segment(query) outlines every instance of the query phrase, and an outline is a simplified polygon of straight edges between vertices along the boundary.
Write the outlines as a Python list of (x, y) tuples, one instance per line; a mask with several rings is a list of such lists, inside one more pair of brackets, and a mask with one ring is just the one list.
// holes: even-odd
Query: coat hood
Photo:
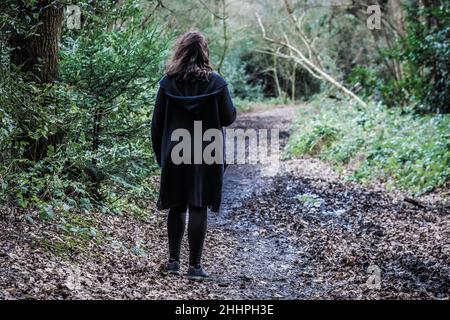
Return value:
[(200, 89), (196, 95), (185, 95), (179, 89), (176, 82), (175, 77), (164, 76), (159, 83), (164, 92), (166, 96), (174, 101), (177, 105), (190, 112), (194, 113), (198, 113), (201, 107), (206, 105), (204, 102), (213, 97), (222, 91), (225, 86), (227, 86), (227, 82), (219, 75), (214, 72), (211, 75), (207, 85), (205, 89)]

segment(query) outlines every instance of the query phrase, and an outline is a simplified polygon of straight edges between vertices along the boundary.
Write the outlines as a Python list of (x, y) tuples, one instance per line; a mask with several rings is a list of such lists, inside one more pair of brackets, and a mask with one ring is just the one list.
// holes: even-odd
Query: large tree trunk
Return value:
[(402, 0), (392, 0), (390, 3), (391, 8), (394, 22), (396, 26), (397, 30), (397, 31), (402, 38), (406, 35), (405, 32), (404, 18), (404, 14), (402, 6)]
[[(58, 1), (46, 0), (38, 0), (33, 8), (27, 7), (22, 0), (20, 4), (23, 14), (31, 18), (35, 14), (37, 14), (37, 19), (32, 19), (34, 25), (38, 25), (33, 35), (22, 34), (13, 34), (10, 39), (11, 53), (11, 63), (19, 67), (22, 72), (31, 72), (34, 76), (34, 81), (42, 83), (47, 83), (55, 81), (59, 75), (59, 66), (58, 49), (61, 32), (63, 17), (63, 7)], [(30, 24), (30, 31), (32, 26)]]
[[(15, 65), (22, 74), (24, 79), (35, 82), (39, 84), (46, 84), (51, 83), (58, 79), (59, 75), (59, 59), (58, 54), (63, 18), (63, 7), (58, 1), (50, 0), (36, 0), (31, 6), (26, 4), (26, 1), (20, 0), (19, 6), (21, 11), (21, 16), (26, 21), (28, 29), (23, 32), (12, 34), (9, 40), (9, 44), (11, 48), (10, 60), (11, 64)], [(21, 140), (28, 143), (28, 147), (23, 156), (34, 161), (38, 161), (45, 157), (49, 146), (60, 144), (63, 139), (64, 133), (60, 130), (55, 133), (46, 137), (41, 137), (37, 140), (33, 139), (25, 132)], [(27, 130), (34, 130), (30, 126)], [(43, 100), (49, 102), (47, 98)]]

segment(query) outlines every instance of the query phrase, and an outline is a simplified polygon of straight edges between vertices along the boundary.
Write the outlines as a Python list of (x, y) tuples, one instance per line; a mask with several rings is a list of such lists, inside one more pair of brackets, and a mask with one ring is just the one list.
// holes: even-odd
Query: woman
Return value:
[[(221, 202), (222, 180), (224, 171), (222, 127), (232, 124), (236, 117), (236, 110), (232, 102), (225, 80), (213, 70), (210, 62), (208, 45), (204, 36), (197, 31), (189, 31), (180, 37), (175, 44), (173, 57), (160, 84), (152, 120), (152, 138), (153, 148), (157, 161), (161, 168), (160, 192), (158, 202), (158, 209), (169, 209), (167, 228), (169, 244), (169, 260), (165, 268), (169, 274), (180, 275), (180, 249), (185, 227), (186, 211), (189, 210), (188, 231), (189, 253), (189, 267), (187, 273), (188, 279), (201, 280), (209, 276), (203, 269), (201, 263), (202, 250), (207, 228), (207, 207), (217, 212)], [(219, 130), (222, 160), (212, 163), (203, 161), (203, 152), (210, 141), (202, 141), (203, 133), (210, 128)], [(190, 149), (176, 153), (174, 148), (179, 142), (174, 130), (190, 134)], [(184, 158), (182, 162), (173, 158), (177, 156)], [(201, 162), (193, 160), (200, 155)], [(197, 145), (195, 139), (202, 139)], [(201, 135), (197, 134), (200, 126)]]

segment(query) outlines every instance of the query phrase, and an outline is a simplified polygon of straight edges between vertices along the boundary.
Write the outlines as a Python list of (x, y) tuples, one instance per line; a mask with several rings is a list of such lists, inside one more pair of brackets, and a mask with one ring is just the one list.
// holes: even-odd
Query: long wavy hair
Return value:
[(174, 53), (171, 60), (167, 66), (166, 73), (169, 76), (174, 76), (178, 79), (185, 80), (194, 78), (202, 80), (208, 80), (209, 76), (213, 69), (210, 62), (208, 43), (205, 37), (198, 30), (190, 30), (177, 39), (174, 45)]

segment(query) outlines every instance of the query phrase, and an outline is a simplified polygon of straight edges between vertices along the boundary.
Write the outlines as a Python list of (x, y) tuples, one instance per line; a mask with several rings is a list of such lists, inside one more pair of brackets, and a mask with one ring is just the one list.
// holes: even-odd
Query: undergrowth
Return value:
[(450, 175), (450, 117), (446, 115), (418, 115), (407, 109), (397, 108), (391, 108), (381, 105), (370, 104), (364, 109), (354, 106), (346, 100), (339, 101), (327, 98), (319, 97), (299, 110), (293, 129), (293, 133), (287, 147), (286, 156), (291, 157), (306, 155), (314, 156), (332, 163), (336, 169), (350, 179), (365, 183), (375, 179), (385, 182), (388, 188), (399, 188), (412, 191), (416, 195), (423, 194), (446, 184)]

